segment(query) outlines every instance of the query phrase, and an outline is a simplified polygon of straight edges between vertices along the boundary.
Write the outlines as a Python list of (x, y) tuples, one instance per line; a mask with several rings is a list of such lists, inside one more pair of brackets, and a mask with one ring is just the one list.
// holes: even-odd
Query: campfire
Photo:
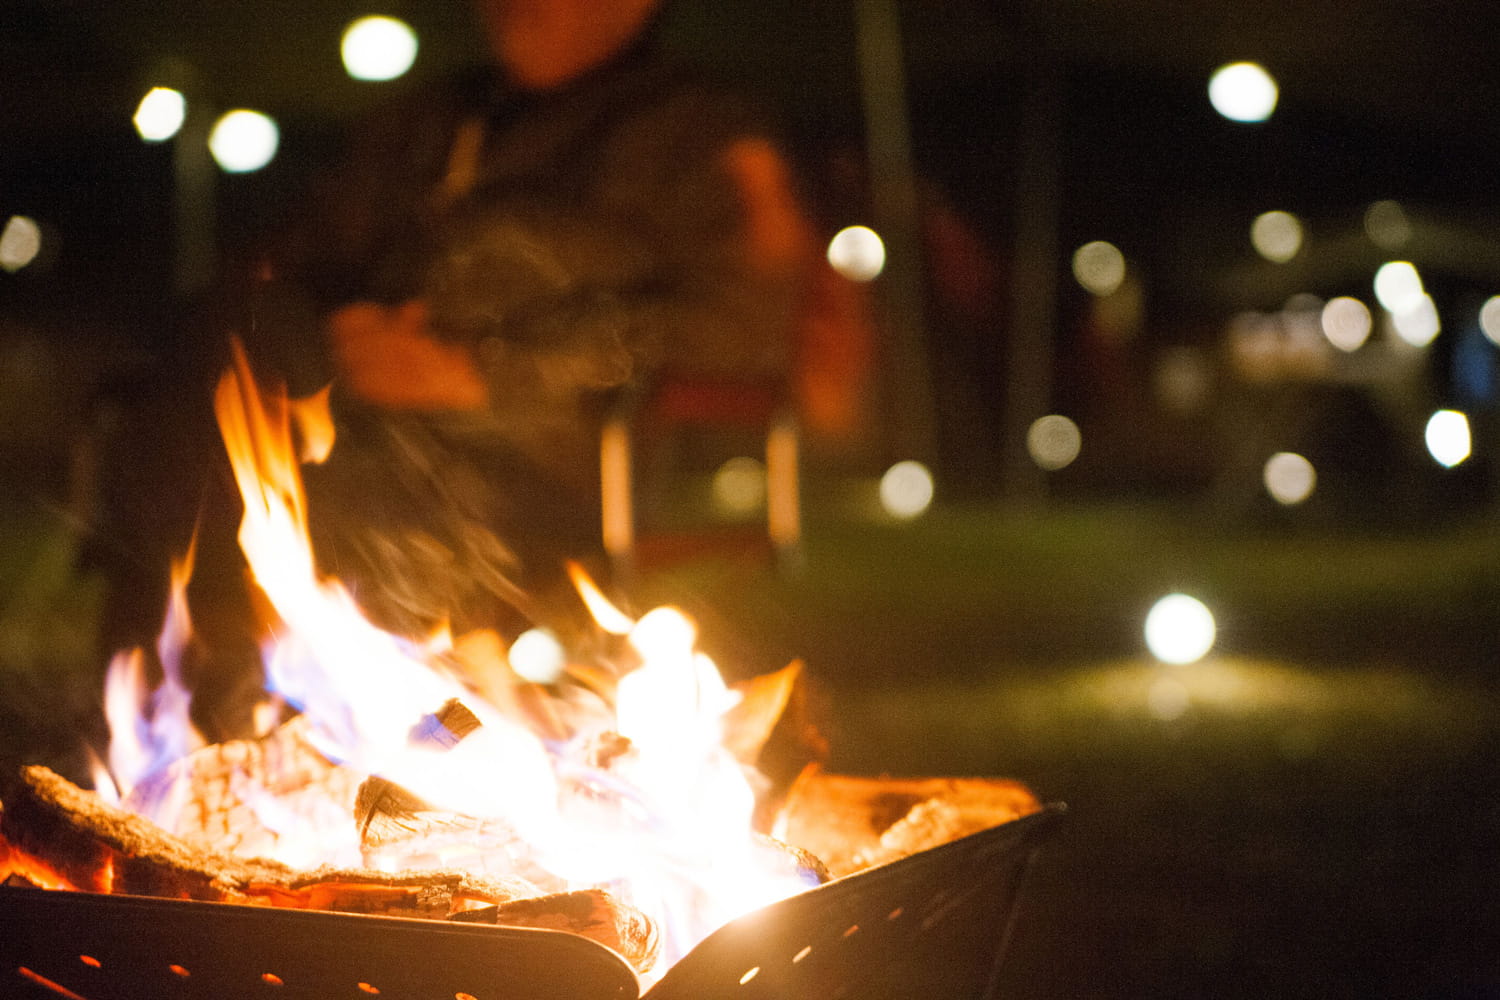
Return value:
[[(598, 626), (589, 662), (577, 662), (539, 626), (529, 638), (554, 659), (548, 684), (525, 680), (515, 671), (518, 648), (493, 633), (402, 638), (375, 627), (341, 583), (316, 572), (299, 466), (325, 458), (335, 443), (325, 398), (295, 402), (260, 391), (242, 354), (215, 394), (216, 415), (245, 507), (239, 539), (265, 609), (265, 697), (256, 738), (207, 744), (189, 720), (190, 697), (177, 666), (193, 631), (185, 596), (192, 552), (173, 571), (173, 593), (157, 651), (162, 676), (152, 683), (143, 650), (123, 651), (109, 667), (104, 700), (112, 740), (88, 791), (43, 767), (28, 767), (4, 785), (0, 819), (0, 879), (27, 898), (141, 897), (404, 918), (455, 925), (529, 928), (589, 938), (624, 960), (640, 985), (655, 984), (713, 933), (746, 914), (772, 912), (811, 889), (813, 896), (922, 858), (1039, 811), (1039, 802), (1023, 785), (992, 779), (890, 779), (828, 774), (809, 753), (794, 781), (773, 782), (756, 770), (802, 678), (798, 663), (732, 686), (698, 648), (694, 623), (673, 607), (630, 616), (575, 566), (573, 579)], [(13, 969), (45, 995), (89, 996), (21, 955)], [(72, 973), (100, 968), (97, 956), (74, 954)], [(894, 927), (904, 909), (897, 904), (884, 917)], [(374, 980), (359, 980), (363, 993), (381, 992)]]

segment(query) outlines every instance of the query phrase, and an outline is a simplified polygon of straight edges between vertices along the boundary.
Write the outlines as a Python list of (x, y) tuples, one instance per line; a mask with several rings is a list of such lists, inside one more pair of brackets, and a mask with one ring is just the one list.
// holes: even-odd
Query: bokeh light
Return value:
[(1107, 241), (1099, 240), (1085, 243), (1076, 250), (1072, 258), (1072, 271), (1079, 284), (1092, 294), (1101, 297), (1110, 295), (1120, 287), (1126, 277), (1126, 263), (1123, 253), (1113, 244)]
[(767, 494), (766, 470), (762, 462), (750, 456), (738, 456), (728, 460), (716, 470), (712, 482), (712, 494), (715, 505), (725, 514), (742, 515), (757, 511), (764, 506)]
[(1493, 343), (1500, 345), (1500, 294), (1486, 299), (1479, 312), (1479, 320), (1480, 328), (1485, 337)]
[(1397, 201), (1383, 200), (1371, 204), (1365, 213), (1363, 223), (1366, 234), (1372, 242), (1383, 249), (1391, 251), (1398, 250), (1410, 240), (1413, 234), (1412, 227), (1403, 208)]
[(32, 218), (22, 215), (14, 215), (9, 218), (0, 234), (0, 267), (10, 273), (17, 272), (32, 263), (40, 253), (42, 246), (42, 234), (40, 226)]
[(1435, 461), (1447, 468), (1455, 467), (1465, 461), (1471, 454), (1472, 442), (1469, 423), (1465, 414), (1457, 410), (1443, 409), (1432, 414), (1426, 425), (1424, 438), (1429, 452)]
[(1390, 314), (1395, 332), (1405, 343), (1421, 348), (1431, 343), (1441, 329), (1440, 319), (1434, 302), (1425, 290), (1422, 280), (1415, 266), (1410, 261), (1391, 261), (1384, 264), (1377, 270), (1374, 280), (1374, 291), (1379, 302)]
[(1182, 665), (1195, 662), (1203, 657), (1213, 646), (1216, 636), (1216, 625), (1211, 611), (1198, 599), (1183, 593), (1173, 593), (1160, 598), (1150, 610), (1145, 620), (1144, 633), (1146, 644), (1154, 656), (1167, 663)]
[(1208, 88), (1210, 102), (1218, 113), (1230, 120), (1249, 123), (1265, 121), (1274, 111), (1279, 95), (1278, 86), (1269, 73), (1260, 65), (1252, 62), (1236, 62), (1219, 67), (1211, 76)]
[(887, 470), (880, 481), (879, 492), (881, 503), (888, 514), (899, 519), (912, 519), (924, 513), (929, 507), (934, 497), (935, 489), (933, 478), (929, 470), (919, 462), (908, 460), (896, 463)]
[(511, 669), (523, 679), (535, 684), (550, 684), (556, 682), (564, 672), (567, 660), (565, 651), (555, 634), (545, 628), (533, 628), (522, 633), (511, 645), (508, 656)]
[(1320, 320), (1322, 331), (1329, 342), (1338, 349), (1345, 352), (1355, 351), (1366, 342), (1373, 328), (1373, 319), (1368, 307), (1359, 299), (1348, 296), (1340, 296), (1329, 300), (1322, 309)]
[(1418, 305), (1425, 292), (1422, 280), (1414, 265), (1407, 261), (1390, 261), (1380, 266), (1375, 275), (1373, 285), (1376, 298), (1385, 309), (1394, 315), (1409, 311)]
[(177, 134), (185, 121), (187, 108), (185, 96), (175, 89), (164, 87), (153, 87), (142, 98), (133, 117), (132, 121), (141, 139), (150, 142), (167, 141)]
[(1072, 463), (1080, 454), (1082, 442), (1080, 429), (1074, 421), (1064, 415), (1050, 414), (1039, 418), (1031, 424), (1027, 434), (1026, 445), (1031, 458), (1039, 468), (1048, 471), (1056, 471)]
[(279, 146), (279, 130), (274, 120), (262, 113), (246, 109), (237, 109), (225, 113), (217, 121), (210, 132), (209, 147), (215, 161), (225, 171), (231, 173), (245, 173), (261, 169), (273, 159)]
[(344, 31), (341, 42), (341, 56), (346, 71), (351, 78), (364, 81), (385, 81), (399, 78), (413, 65), (418, 51), (418, 38), (409, 24), (396, 18), (385, 16), (366, 16), (351, 22)]
[(836, 271), (849, 280), (862, 283), (871, 281), (882, 272), (886, 261), (886, 253), (884, 243), (876, 232), (866, 226), (850, 226), (839, 231), (831, 240), (827, 249), (827, 260)]
[(1398, 336), (1412, 347), (1425, 347), (1433, 341), (1441, 329), (1440, 319), (1434, 301), (1425, 293), (1406, 309), (1392, 314), (1392, 324)]
[(1263, 482), (1267, 491), (1277, 503), (1287, 506), (1299, 505), (1311, 496), (1316, 484), (1316, 474), (1313, 464), (1302, 455), (1291, 452), (1278, 452), (1269, 458), (1263, 468)]
[(1274, 210), (1265, 212), (1256, 217), (1252, 224), (1250, 234), (1252, 245), (1263, 258), (1276, 263), (1285, 263), (1294, 258), (1301, 249), (1304, 238), (1304, 231), (1301, 221), (1294, 215), (1286, 211)]
[(1300, 362), (1322, 358), (1326, 353), (1325, 339), (1321, 326), (1321, 315), (1326, 302), (1316, 295), (1304, 292), (1291, 295), (1284, 304), (1279, 317), (1286, 339), (1285, 349), (1290, 357)]

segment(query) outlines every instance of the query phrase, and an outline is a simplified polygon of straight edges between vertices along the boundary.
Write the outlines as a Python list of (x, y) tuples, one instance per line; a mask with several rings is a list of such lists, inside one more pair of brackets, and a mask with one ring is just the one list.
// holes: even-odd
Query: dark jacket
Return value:
[(754, 260), (745, 192), (728, 156), (740, 141), (773, 142), (765, 117), (740, 97), (657, 58), (644, 46), (556, 92), (519, 94), (492, 71), (476, 71), (410, 97), (360, 130), (348, 161), (321, 186), (306, 215), (256, 272), (269, 280), (254, 290), (260, 336), (250, 349), (303, 393), (333, 377), (321, 336), (322, 318), (344, 303), (427, 301), (435, 334), (473, 349), (490, 390), (491, 412), (444, 415), (382, 412), (342, 399), (339, 443), (327, 466), (307, 471), (316, 547), (330, 570), (349, 580), (382, 625), (411, 632), (451, 616), (459, 628), (503, 616), (513, 585), (532, 595), (556, 595), (566, 558), (593, 558), (599, 551), (598, 436), (604, 411), (673, 372), (780, 380), (788, 374), (803, 271)]

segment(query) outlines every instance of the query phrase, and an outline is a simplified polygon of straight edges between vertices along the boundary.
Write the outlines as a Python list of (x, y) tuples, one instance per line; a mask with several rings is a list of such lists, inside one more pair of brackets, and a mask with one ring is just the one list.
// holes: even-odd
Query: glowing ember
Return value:
[[(141, 652), (122, 654), (111, 669), (107, 698), (113, 745), (98, 787), (169, 830), (206, 839), (219, 850), (270, 857), (303, 868), (326, 864), (387, 870), (438, 866), (494, 875), (521, 875), (549, 891), (603, 887), (651, 916), (664, 936), (667, 965), (728, 919), (808, 887), (808, 874), (751, 828), (755, 799), (745, 765), (725, 744), (725, 717), (742, 702), (696, 645), (696, 628), (680, 611), (661, 607), (636, 620), (618, 609), (578, 569), (573, 576), (604, 633), (624, 637), (606, 663), (567, 664), (554, 690), (525, 683), (505, 662), (505, 643), (492, 633), (414, 641), (376, 629), (337, 580), (318, 578), (310, 543), (298, 459), (321, 461), (333, 444), (325, 401), (304, 407), (258, 393), (242, 354), (215, 393), (216, 414), (246, 510), (238, 536), (256, 582), (274, 613), (262, 651), (267, 687), (298, 716), (258, 740), (203, 747), (187, 718), (188, 698), (176, 657), (192, 634), (183, 595), (192, 560), (179, 567), (160, 649), (165, 679), (148, 693)], [(783, 703), (794, 670), (753, 691), (755, 700)]]

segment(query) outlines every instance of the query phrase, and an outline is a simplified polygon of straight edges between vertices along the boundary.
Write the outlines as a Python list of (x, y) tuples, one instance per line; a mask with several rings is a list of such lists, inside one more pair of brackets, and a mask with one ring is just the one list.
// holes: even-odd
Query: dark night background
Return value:
[[(972, 231), (999, 292), (987, 315), (956, 324), (928, 309), (925, 361), (938, 381), (938, 455), (950, 460), (950, 481), (991, 492), (1005, 448), (1005, 388), (1018, 351), (1009, 291), (1022, 286), (1016, 250), (1029, 200), (1019, 171), (1038, 140), (1054, 143), (1042, 175), (1056, 201), (1045, 223), (1058, 283), (1047, 340), (1055, 404), (1114, 433), (1122, 399), (1099, 396), (1099, 379), (1115, 379), (1117, 396), (1145, 400), (1160, 352), (1175, 345), (1215, 349), (1229, 317), (1242, 310), (1276, 310), (1292, 293), (1363, 294), (1381, 252), (1358, 238), (1366, 206), (1394, 198), (1417, 224), (1429, 286), (1444, 311), (1487, 298), (1500, 251), (1493, 233), (1500, 206), (1492, 178), (1500, 144), (1491, 40), (1500, 16), (1487, 4), (1269, 3), (1212, 8), (1130, 0), (1114, 3), (934, 0), (900, 5), (913, 164), (925, 191)], [(12, 0), (1, 44), (8, 72), (1, 114), (4, 212), (31, 215), (47, 229), (45, 258), (0, 285), (6, 315), (68, 355), (103, 348), (105, 369), (168, 362), (182, 353), (175, 286), (200, 284), (213, 272), (213, 246), (230, 253), (292, 208), (292, 196), (331, 154), (341, 130), (394, 85), (350, 81), (335, 58), (339, 31), (358, 11), (346, 4), (280, 2), (130, 5)], [(856, 11), (852, 3), (679, 3), (666, 20), (670, 46), (761, 92), (779, 108), (825, 226), (870, 220), (871, 205), (830, 167), (836, 155), (860, 152), (864, 119), (855, 43)], [(128, 120), (143, 89), (164, 79), (182, 84), (207, 108), (254, 107), (274, 115), (283, 131), (278, 158), (257, 174), (211, 177), (198, 225), (211, 250), (180, 261), (172, 146), (137, 139)], [(1147, 405), (1127, 417), (1144, 425), (1134, 442), (1112, 442), (1110, 460), (1057, 477), (1057, 487), (1193, 487), (1213, 478), (1216, 442), (1161, 422)], [(1090, 300), (1065, 273), (1071, 248), (1098, 238), (1121, 246), (1142, 286), (1144, 309), (1119, 360), (1124, 371), (1102, 375), (1087, 339)], [(1216, 65), (1244, 58), (1267, 62), (1282, 88), (1271, 121), (1248, 126), (1220, 119), (1205, 99), (1206, 78)], [(411, 0), (390, 8), (415, 26), (424, 45), (410, 79), (436, 74), (479, 53), (465, 4)], [(1259, 261), (1246, 239), (1250, 219), (1272, 207), (1297, 213), (1309, 231), (1305, 250), (1287, 266)], [(1023, 119), (1023, 96), (1045, 79), (1055, 106), (1042, 130)], [(1446, 337), (1432, 350), (1439, 402), (1448, 382)]]
[[(915, 0), (899, 3), (913, 164), (929, 195), (966, 225), (996, 290), (985, 314), (960, 323), (929, 307), (922, 356), (932, 379), (930, 459), (940, 497), (927, 517), (905, 524), (867, 512), (875, 475), (903, 452), (903, 412), (885, 409), (854, 456), (810, 449), (806, 474), (808, 569), (794, 580), (713, 558), (646, 580), (646, 595), (689, 605), (720, 661), (753, 672), (802, 656), (821, 688), (836, 765), (854, 771), (1005, 774), (1070, 805), (1070, 818), (1029, 885), (1003, 988), (1015, 997), (1500, 997), (1500, 824), (1494, 624), (1500, 605), (1496, 349), (1478, 336), (1477, 306), (1500, 289), (1500, 7), (1489, 0), (1252, 0), (1221, 5), (1159, 0)], [(348, 80), (336, 58), (342, 26), (372, 11), (406, 18), (423, 39), (414, 80), (480, 54), (464, 0), (399, 0), (368, 10), (350, 0), (157, 1), (2, 0), (0, 25), (0, 220), (25, 214), (43, 226), (43, 255), (0, 283), (0, 764), (41, 761), (76, 773), (102, 667), (92, 631), (102, 589), (87, 560), (118, 456), (96, 454), (123, 410), (181, 376), (203, 347), (188, 315), (215, 262), (275, 222), (385, 86)], [(831, 166), (865, 141), (854, 0), (677, 0), (664, 27), (674, 49), (762, 92), (780, 111), (821, 224), (869, 222), (870, 203)], [(1236, 375), (1228, 332), (1236, 315), (1277, 313), (1293, 294), (1370, 296), (1374, 268), (1393, 256), (1416, 262), (1443, 318), (1443, 332), (1401, 381), (1363, 374), (1247, 379)], [(211, 177), (208, 252), (184, 258), (173, 145), (142, 143), (129, 120), (147, 86), (174, 81), (216, 108), (253, 107), (273, 115), (283, 131), (278, 158), (256, 174)], [(1156, 594), (1191, 587), (1220, 612), (1220, 646), (1201, 667), (1166, 673), (1140, 650), (1139, 620)], [(1047, 478), (1017, 472), (1013, 404), (1031, 388), (1084, 429), (1080, 460)], [(1205, 96), (1210, 71), (1238, 59), (1264, 63), (1281, 86), (1274, 117), (1253, 126), (1219, 118)], [(1075, 247), (1102, 238), (1122, 249), (1141, 297), (1125, 322), (1073, 282), (1068, 261)], [(1473, 459), (1444, 471), (1423, 452), (1420, 419), (1439, 405), (1465, 408), (1476, 431)], [(1279, 509), (1259, 488), (1260, 462), (1283, 447), (1313, 458), (1319, 488), (1303, 507)], [(1307, 242), (1289, 264), (1262, 261), (1249, 244), (1250, 220), (1272, 208), (1300, 216)], [(1414, 233), (1397, 252), (1374, 245), (1362, 228), (1368, 206), (1399, 201)], [(1159, 390), (1171, 370), (1192, 374), (1186, 401)], [(1159, 692), (1186, 692), (1185, 712), (1161, 704)], [(1042, 280), (1023, 266), (1043, 246)]]

